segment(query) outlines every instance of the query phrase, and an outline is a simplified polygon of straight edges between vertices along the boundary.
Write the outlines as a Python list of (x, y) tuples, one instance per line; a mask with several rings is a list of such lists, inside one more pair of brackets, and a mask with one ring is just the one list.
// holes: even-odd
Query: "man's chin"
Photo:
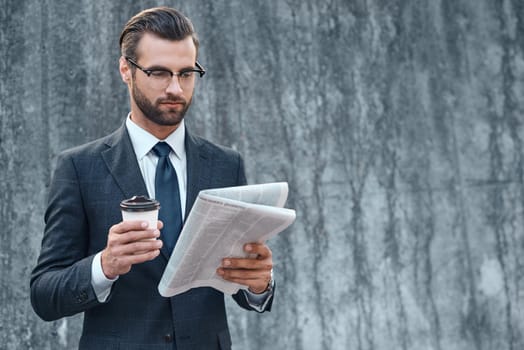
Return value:
[(159, 125), (168, 126), (175, 126), (179, 124), (184, 118), (185, 114), (187, 110), (187, 104), (176, 104), (173, 106), (169, 106), (166, 104), (157, 104), (155, 112), (149, 119), (153, 121)]
[(168, 126), (174, 126), (179, 124), (183, 120), (184, 116), (177, 112), (172, 112), (174, 113), (163, 113), (160, 117), (156, 119), (156, 122), (161, 125)]

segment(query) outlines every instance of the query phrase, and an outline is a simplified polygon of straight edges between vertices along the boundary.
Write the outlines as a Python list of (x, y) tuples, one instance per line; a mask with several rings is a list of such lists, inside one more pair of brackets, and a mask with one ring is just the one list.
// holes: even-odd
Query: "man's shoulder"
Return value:
[(232, 158), (236, 158), (240, 157), (240, 153), (236, 150), (230, 147), (227, 147), (211, 141), (203, 137), (193, 134), (188, 134), (189, 142), (193, 142), (199, 149), (211, 155), (221, 157)]
[(83, 144), (66, 149), (60, 152), (58, 156), (61, 157), (70, 157), (74, 158), (81, 157), (81, 158), (86, 157), (97, 156), (103, 151), (110, 147), (121, 134), (124, 131), (120, 128), (110, 134), (88, 142)]

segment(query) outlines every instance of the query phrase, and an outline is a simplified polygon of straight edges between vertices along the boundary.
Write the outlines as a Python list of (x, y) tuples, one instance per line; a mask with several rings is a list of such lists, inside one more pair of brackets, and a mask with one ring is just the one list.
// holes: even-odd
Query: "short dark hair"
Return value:
[(198, 54), (199, 41), (192, 24), (188, 18), (178, 11), (172, 8), (164, 7), (156, 7), (141, 11), (130, 19), (126, 24), (120, 36), (119, 42), (122, 56), (137, 60), (136, 51), (138, 44), (144, 33), (153, 33), (161, 38), (176, 41), (182, 40), (191, 35)]

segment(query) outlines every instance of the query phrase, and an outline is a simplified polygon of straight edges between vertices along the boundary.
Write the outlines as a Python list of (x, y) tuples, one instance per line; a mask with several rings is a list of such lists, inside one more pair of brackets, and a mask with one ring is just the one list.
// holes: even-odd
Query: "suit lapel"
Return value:
[(147, 189), (144, 182), (126, 127), (124, 125), (108, 138), (106, 144), (110, 147), (101, 153), (104, 160), (115, 181), (124, 194), (125, 198), (129, 198), (135, 195), (148, 195)]
[(186, 130), (185, 142), (187, 161), (187, 190), (186, 199), (185, 218), (187, 218), (199, 192), (210, 184), (211, 180), (210, 175), (210, 156), (209, 152), (205, 146), (200, 140), (189, 133), (187, 129)]

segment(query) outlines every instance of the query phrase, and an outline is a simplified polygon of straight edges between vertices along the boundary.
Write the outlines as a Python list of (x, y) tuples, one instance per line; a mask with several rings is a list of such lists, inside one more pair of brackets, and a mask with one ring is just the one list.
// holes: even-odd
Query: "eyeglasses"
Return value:
[(201, 77), (206, 73), (205, 69), (196, 60), (195, 64), (196, 68), (187, 69), (177, 72), (172, 72), (171, 70), (163, 68), (148, 69), (144, 68), (139, 65), (129, 57), (124, 57), (127, 61), (147, 75), (149, 79), (148, 80), (152, 88), (162, 90), (168, 87), (172, 80), (173, 76), (177, 76), (179, 85), (183, 89), (190, 87), (194, 84), (197, 73)]

